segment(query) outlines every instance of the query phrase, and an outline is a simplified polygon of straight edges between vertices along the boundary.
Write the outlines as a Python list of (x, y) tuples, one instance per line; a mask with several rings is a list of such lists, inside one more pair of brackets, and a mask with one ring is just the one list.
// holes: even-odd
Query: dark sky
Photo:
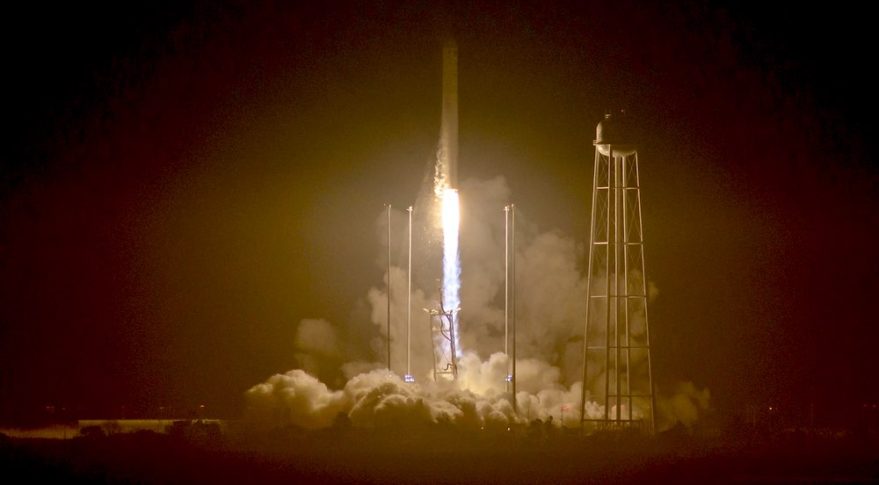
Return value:
[(586, 237), (594, 127), (606, 109), (624, 107), (640, 123), (647, 271), (661, 292), (650, 318), (657, 378), (661, 385), (687, 379), (709, 388), (719, 410), (772, 402), (795, 406), (814, 398), (827, 411), (876, 399), (877, 275), (876, 75), (872, 73), (871, 17), (853, 1), (822, 8), (784, 1), (768, 9), (760, 2), (724, 6), (722, 2), (643, 5), (625, 2), (523, 3), (366, 2), (359, 4), (243, 2), (117, 2), (83, 5), (30, 2), (26, 6), (4, 7), (2, 35), (4, 136), (0, 193), (0, 393), (4, 410), (53, 403), (97, 414), (120, 406), (188, 408), (202, 402), (221, 415), (236, 415), (246, 388), (294, 365), (292, 342), (296, 321), (313, 316), (346, 322), (369, 286), (381, 283), (375, 222), (387, 200), (400, 207), (412, 203), (435, 149), (440, 122), (440, 45), (448, 34), (457, 38), (460, 60), (460, 178), (506, 176), (518, 204), (541, 229), (557, 228), (583, 242)]

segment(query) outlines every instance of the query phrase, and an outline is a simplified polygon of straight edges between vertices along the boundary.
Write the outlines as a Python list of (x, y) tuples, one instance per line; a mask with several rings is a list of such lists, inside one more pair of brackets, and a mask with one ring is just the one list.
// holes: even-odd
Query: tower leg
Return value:
[(596, 149), (593, 167), (593, 184), (589, 236), (589, 250), (586, 289), (586, 316), (584, 324), (583, 343), (583, 373), (582, 380), (580, 414), (581, 426), (585, 428), (586, 418), (586, 404), (588, 381), (589, 333), (589, 326), (591, 316), (592, 300), (591, 287), (593, 268), (596, 216), (596, 204), (599, 180), (598, 179), (599, 172), (600, 154)]

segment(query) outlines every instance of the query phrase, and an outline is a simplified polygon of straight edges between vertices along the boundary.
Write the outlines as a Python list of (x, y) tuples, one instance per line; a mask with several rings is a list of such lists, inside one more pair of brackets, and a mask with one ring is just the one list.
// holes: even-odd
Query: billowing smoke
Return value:
[(330, 426), (337, 415), (346, 408), (345, 393), (338, 391), (331, 391), (326, 385), (299, 368), (273, 376), (264, 383), (255, 386), (247, 392), (248, 408), (248, 417), (258, 422), (270, 425), (289, 424), (312, 429)]
[(321, 319), (305, 319), (300, 322), (295, 335), (295, 346), (298, 351), (294, 354), (302, 370), (316, 376), (321, 375), (321, 368), (323, 365), (325, 373), (327, 367), (339, 365), (342, 355), (339, 346), (337, 331), (328, 321)]
[(445, 381), (410, 384), (403, 382), (399, 375), (380, 369), (356, 376), (347, 382), (342, 390), (332, 391), (316, 379), (300, 370), (294, 370), (273, 377), (248, 391), (249, 417), (257, 423), (273, 426), (291, 424), (310, 429), (330, 426), (340, 413), (345, 413), (354, 426), (377, 427), (424, 423), (449, 423), (478, 428), (488, 425), (507, 426), (515, 417), (510, 402), (499, 395), (483, 396)]
[[(507, 387), (508, 362), (504, 352), (504, 223), (503, 208), (510, 200), (510, 191), (503, 177), (486, 180), (469, 179), (460, 185), (461, 225), (460, 231), (461, 277), (460, 343), (457, 380), (434, 382), (435, 344), (430, 317), (423, 309), (436, 308), (440, 298), (440, 260), (437, 246), (443, 237), (437, 223), (439, 213), (432, 188), (426, 185), (416, 206), (411, 330), (407, 327), (406, 213), (395, 210), (391, 222), (394, 235), (390, 273), (385, 271), (382, 285), (367, 291), (368, 316), (340, 327), (324, 320), (304, 319), (297, 329), (295, 347), (300, 369), (276, 375), (247, 391), (248, 416), (256, 422), (274, 426), (289, 424), (310, 428), (329, 427), (341, 412), (357, 427), (410, 422), (450, 423), (472, 427), (500, 426), (537, 419), (570, 426), (579, 425), (586, 276), (577, 268), (583, 249), (559, 231), (542, 232), (524, 216), (517, 223), (517, 414)], [(678, 387), (673, 397), (657, 402), (657, 421), (692, 425), (708, 405), (710, 395), (689, 383)], [(595, 387), (604, 377), (590, 374), (587, 384), (586, 417), (601, 418), (605, 413), (603, 402), (593, 402), (589, 397), (602, 394)], [(391, 306), (391, 371), (387, 371), (386, 355), (388, 286)], [(650, 411), (648, 402), (633, 402), (633, 418), (640, 418)], [(646, 368), (645, 358), (632, 354), (632, 373)], [(378, 217), (380, 244), (385, 244), (387, 216)], [(416, 383), (405, 383), (400, 376), (407, 372), (407, 360)], [(407, 331), (411, 344), (411, 359), (406, 356)], [(336, 391), (316, 379), (338, 383)], [(640, 323), (636, 314), (631, 321), (635, 333)], [(650, 284), (651, 299), (658, 291)]]
[(658, 421), (662, 429), (667, 429), (679, 424), (689, 427), (696, 423), (709, 408), (710, 398), (710, 391), (706, 389), (699, 389), (691, 382), (682, 382), (677, 384), (672, 395), (658, 400), (657, 405)]

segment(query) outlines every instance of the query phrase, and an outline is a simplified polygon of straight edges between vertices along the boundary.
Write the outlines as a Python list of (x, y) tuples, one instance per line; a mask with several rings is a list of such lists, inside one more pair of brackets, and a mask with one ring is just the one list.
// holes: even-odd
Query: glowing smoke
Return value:
[[(418, 383), (410, 385), (382, 368), (386, 335), (387, 285), (391, 287), (393, 370), (401, 374), (405, 368), (406, 322), (406, 273), (402, 258), (393, 262), (390, 274), (384, 274), (384, 282), (369, 290), (363, 311), (346, 325), (335, 325), (323, 320), (303, 320), (296, 334), (295, 350), (302, 369), (276, 375), (247, 392), (248, 416), (255, 422), (273, 426), (290, 424), (310, 428), (329, 427), (338, 413), (344, 413), (356, 426), (381, 426), (395, 422), (446, 422), (461, 426), (496, 426), (552, 417), (554, 425), (578, 426), (582, 369), (582, 324), (585, 313), (585, 278), (576, 267), (583, 254), (573, 240), (557, 231), (541, 232), (521, 213), (517, 248), (519, 289), (517, 385), (518, 415), (512, 411), (511, 397), (505, 391), (507, 359), (503, 352), (503, 206), (509, 201), (510, 191), (502, 176), (487, 180), (466, 180), (460, 185), (461, 207), (468, 217), (459, 220), (458, 254), (459, 300), (466, 309), (460, 315), (458, 378), (456, 382), (433, 382), (433, 341), (422, 308), (436, 306), (439, 297), (434, 276), (446, 276), (434, 274), (413, 281), (412, 312), (423, 317), (412, 321), (412, 369)], [(657, 396), (658, 429), (664, 422), (692, 424), (709, 404), (709, 392), (684, 384), (665, 400)], [(421, 195), (418, 225), (429, 234), (443, 217), (432, 176)], [(587, 417), (604, 417), (603, 405), (589, 400), (586, 405)], [(393, 227), (405, 228), (405, 212), (394, 212)], [(428, 252), (427, 240), (413, 250), (419, 256)], [(385, 230), (379, 230), (377, 243), (384, 245)], [(597, 394), (587, 384), (587, 399)], [(383, 224), (387, 218), (379, 215), (376, 223)], [(434, 235), (445, 243), (445, 233)], [(635, 417), (643, 413), (636, 406)], [(320, 381), (334, 384), (331, 389)]]
[(708, 409), (710, 400), (710, 391), (706, 389), (699, 389), (691, 382), (682, 382), (677, 384), (674, 393), (669, 397), (658, 401), (658, 412), (661, 424), (661, 429), (667, 429), (678, 423), (682, 424), (688, 428), (699, 420), (702, 414)]

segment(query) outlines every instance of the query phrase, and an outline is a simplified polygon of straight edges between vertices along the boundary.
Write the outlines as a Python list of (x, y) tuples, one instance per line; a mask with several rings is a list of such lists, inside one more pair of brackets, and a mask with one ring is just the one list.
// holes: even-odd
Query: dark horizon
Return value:
[(283, 6), (266, 3), (146, 2), (127, 5), (56, 6), (23, 4), (9, 8), (4, 41), (4, 91), (9, 123), (0, 189), (0, 410), (6, 418), (51, 404), (91, 417), (128, 408), (193, 410), (203, 403), (213, 416), (241, 416), (244, 391), (270, 376), (298, 366), (293, 334), (300, 319), (321, 318), (352, 327), (365, 318), (365, 292), (381, 283), (381, 243), (374, 226), (386, 201), (400, 208), (413, 203), (436, 150), (440, 124), (441, 44), (452, 33), (459, 51), (460, 180), (504, 176), (528, 223), (586, 244), (595, 125), (607, 109), (624, 108), (640, 124), (647, 273), (660, 292), (650, 311), (656, 379), (660, 393), (685, 380), (711, 391), (712, 405), (724, 417), (773, 404), (802, 417), (813, 403), (823, 421), (841, 424), (862, 404), (879, 402), (879, 392), (871, 385), (879, 369), (870, 347), (879, 335), (870, 303), (879, 290), (877, 253), (876, 76), (869, 66), (868, 12), (854, 3), (825, 8), (796, 4), (689, 2), (670, 5), (484, 2), (436, 7), (430, 2)]

